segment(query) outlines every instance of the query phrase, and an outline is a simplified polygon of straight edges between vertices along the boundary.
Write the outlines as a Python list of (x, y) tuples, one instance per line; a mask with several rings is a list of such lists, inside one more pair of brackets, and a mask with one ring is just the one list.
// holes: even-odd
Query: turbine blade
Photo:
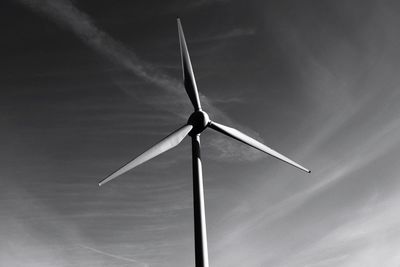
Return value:
[(306, 172), (310, 173), (311, 171), (283, 155), (270, 148), (254, 139), (237, 130), (233, 128), (222, 125), (215, 122), (210, 122), (209, 127), (224, 134), (242, 142), (259, 150), (272, 156), (293, 166)]
[(193, 127), (192, 125), (185, 125), (175, 131), (166, 137), (146, 151), (107, 177), (99, 183), (99, 187), (100, 186), (112, 180), (128, 171), (141, 164), (155, 157), (172, 148), (176, 146), (186, 137)]
[(180, 45), (181, 57), (183, 73), (183, 77), (184, 85), (186, 91), (193, 105), (195, 110), (201, 110), (201, 106), (198, 92), (194, 74), (188, 50), (183, 31), (181, 23), (179, 18), (177, 18), (178, 29)]

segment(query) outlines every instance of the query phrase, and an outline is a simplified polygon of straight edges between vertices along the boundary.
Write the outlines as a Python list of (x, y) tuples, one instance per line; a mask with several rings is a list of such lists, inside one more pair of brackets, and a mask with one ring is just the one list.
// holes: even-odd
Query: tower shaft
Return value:
[(195, 267), (209, 267), (208, 258), (208, 249), (207, 242), (206, 223), (204, 197), (203, 179), (201, 159), (200, 150), (200, 134), (192, 136), (192, 151), (193, 173), (193, 194), (194, 216), (194, 230), (195, 252)]

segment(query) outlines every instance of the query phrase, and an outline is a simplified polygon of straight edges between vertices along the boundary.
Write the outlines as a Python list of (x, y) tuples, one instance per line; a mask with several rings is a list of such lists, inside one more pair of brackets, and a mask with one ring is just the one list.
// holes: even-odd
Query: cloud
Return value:
[(225, 4), (231, 1), (232, 0), (194, 0), (190, 5), (190, 7), (200, 7), (208, 5), (219, 4)]
[[(48, 203), (35, 195), (28, 192), (28, 190), (5, 183), (6, 190), (2, 191), (2, 206), (0, 210), (0, 217), (2, 221), (0, 228), (0, 233), (2, 237), (0, 240), (0, 266), (31, 266), (35, 267), (66, 266), (123, 266), (116, 264), (116, 259), (135, 263), (137, 267), (149, 266), (149, 265), (131, 258), (119, 256), (82, 245), (77, 246), (76, 243), (81, 244), (85, 244), (90, 243), (90, 238), (81, 231), (77, 226), (75, 221), (71, 221), (64, 217), (61, 211), (57, 211), (50, 208)], [(102, 257), (82, 251), (82, 247), (107, 256), (108, 257)]]
[[(165, 90), (167, 96), (163, 95), (161, 100), (156, 97), (149, 103), (159, 108), (162, 108), (186, 120), (185, 113), (189, 114), (191, 109), (188, 98), (181, 82), (166, 74), (152, 64), (141, 59), (131, 50), (115, 39), (106, 32), (97, 27), (89, 15), (80, 10), (70, 0), (17, 0), (21, 3), (29, 7), (35, 11), (50, 17), (61, 26), (70, 30), (86, 44), (93, 49), (102, 55), (115, 63), (120, 65), (145, 81), (155, 85), (159, 88)], [(216, 135), (217, 140), (211, 144), (216, 152), (214, 158), (222, 160), (224, 155), (237, 153), (237, 157), (230, 157), (229, 160), (255, 160), (260, 158), (260, 154), (250, 147), (240, 147), (236, 146), (236, 141), (227, 139), (224, 136)], [(218, 108), (204, 95), (200, 93), (200, 97), (204, 108), (214, 118), (229, 125), (237, 125), (223, 112)], [(251, 34), (252, 31), (237, 29), (217, 38), (224, 38), (237, 36), (241, 34)], [(124, 92), (135, 97), (135, 92), (119, 83), (116, 83)], [(239, 126), (239, 128), (244, 128), (246, 133), (253, 136), (259, 136), (256, 132), (244, 127)], [(224, 146), (217, 145), (221, 143), (225, 143), (230, 145)]]
[(96, 253), (113, 258), (123, 261), (139, 264), (140, 264), (140, 266), (148, 267), (150, 266), (146, 263), (143, 263), (137, 260), (130, 258), (122, 256), (112, 254), (104, 251), (87, 246), (80, 244), (78, 244), (79, 247), (84, 248)]
[(60, 25), (72, 31), (78, 37), (90, 47), (114, 62), (123, 66), (137, 76), (164, 89), (178, 97), (186, 102), (186, 97), (181, 83), (153, 68), (152, 65), (139, 59), (135, 53), (127, 48), (104, 31), (97, 27), (90, 17), (85, 13), (77, 8), (70, 0), (58, 0), (54, 1), (48, 0), (20, 0), (18, 1), (30, 7), (34, 10), (50, 17)]
[(310, 246), (306, 247), (299, 253), (294, 254), (283, 261), (282, 266), (342, 266), (346, 267), (355, 266), (368, 266), (373, 267), (381, 264), (384, 266), (395, 266), (400, 260), (396, 249), (400, 242), (400, 236), (396, 231), (400, 224), (400, 217), (397, 211), (398, 204), (400, 200), (394, 197), (382, 203), (376, 203), (372, 206), (371, 203), (354, 212), (348, 221), (335, 228)]
[[(330, 202), (318, 204), (325, 195), (335, 193), (339, 199), (343, 197), (339, 188), (347, 187), (346, 181), (360, 177), (360, 172), (376, 167), (377, 163), (385, 161), (395, 149), (399, 148), (400, 119), (396, 118), (374, 132), (370, 137), (355, 144), (345, 150), (341, 149), (342, 154), (335, 160), (310, 159), (312, 155), (304, 155), (312, 163), (318, 162), (310, 178), (290, 178), (286, 170), (281, 170), (274, 174), (274, 179), (268, 180), (249, 195), (242, 197), (247, 202), (238, 204), (229, 211), (219, 215), (222, 228), (215, 232), (219, 235), (214, 242), (215, 262), (221, 266), (227, 266), (243, 264), (281, 266), (289, 267), (294, 266), (375, 266), (380, 262), (385, 262), (384, 266), (394, 266), (398, 259), (395, 249), (400, 243), (400, 236), (390, 235), (400, 224), (400, 218), (395, 209), (398, 205), (399, 199), (388, 200), (383, 203), (368, 203), (361, 208), (355, 207), (348, 213), (347, 208), (352, 207), (353, 195), (349, 200), (349, 207), (338, 207)], [(347, 221), (334, 224), (330, 229), (327, 225), (332, 223), (323, 220), (324, 214), (334, 217), (333, 221), (345, 216)], [(397, 175), (398, 171), (396, 166), (394, 169), (382, 171), (381, 176)], [(368, 186), (360, 184), (354, 192), (355, 199), (360, 192), (364, 192)], [(294, 183), (296, 179), (299, 188), (293, 189), (289, 188), (290, 183)], [(373, 177), (364, 177), (364, 184), (369, 179), (382, 179), (369, 174)], [(293, 236), (287, 237), (280, 231), (289, 231)], [(304, 219), (302, 213), (317, 216)], [(275, 193), (271, 191), (280, 192), (275, 198), (270, 196)], [(285, 191), (279, 190), (283, 182)], [(297, 245), (306, 240), (307, 244)], [(384, 179), (375, 183), (385, 183)], [(319, 228), (326, 228), (325, 232)], [(284, 237), (275, 237), (283, 234)], [(291, 221), (296, 218), (298, 222)], [(323, 155), (319, 150), (318, 155)]]
[[(234, 220), (237, 224), (225, 227), (217, 243), (218, 261), (223, 266), (231, 266), (233, 262), (252, 260), (254, 251), (258, 251), (258, 255), (262, 255), (254, 265), (267, 266), (377, 266), (380, 259), (384, 266), (395, 266), (399, 260), (392, 247), (398, 247), (400, 241), (397, 237), (385, 244), (390, 238), (381, 238), (392, 233), (393, 225), (400, 223), (395, 210), (390, 208), (387, 213), (381, 215), (379, 208), (387, 209), (383, 206), (376, 206), (376, 214), (357, 215), (358, 207), (349, 215), (355, 219), (344, 223), (327, 239), (318, 240), (321, 236), (320, 228), (327, 227), (331, 222), (322, 222), (309, 218), (291, 223), (290, 220), (302, 218), (301, 213), (311, 213), (321, 220), (324, 215), (338, 214), (338, 218), (347, 212), (346, 207), (332, 207), (336, 200), (321, 204), (315, 204), (328, 195), (335, 193), (337, 199), (348, 197), (351, 204), (367, 191), (379, 189), (369, 188), (364, 184), (375, 178), (377, 188), (384, 187), (390, 175), (398, 173), (397, 167), (387, 166), (377, 175), (376, 167), (391, 159), (389, 154), (398, 151), (400, 143), (400, 126), (398, 98), (398, 73), (389, 66), (397, 63), (398, 48), (389, 43), (377, 47), (386, 47), (385, 54), (378, 51), (367, 51), (372, 54), (360, 55), (360, 61), (354, 60), (350, 55), (364, 50), (363, 47), (337, 46), (335, 41), (330, 41), (327, 56), (316, 55), (305, 46), (301, 30), (294, 28), (290, 35), (299, 37), (290, 39), (291, 49), (286, 50), (290, 57), (302, 63), (306, 62), (305, 66), (297, 65), (304, 74), (307, 88), (304, 92), (310, 101), (313, 112), (310, 116), (313, 125), (318, 129), (309, 131), (314, 134), (305, 140), (297, 159), (301, 162), (306, 162), (313, 172), (310, 177), (300, 179), (283, 170), (273, 173), (274, 179), (267, 180), (259, 186), (257, 193), (253, 192), (246, 199), (249, 210), (234, 208), (225, 214), (227, 224)], [(282, 229), (275, 225), (281, 224), (295, 236), (286, 239), (284, 244), (281, 240), (269, 242), (269, 237), (265, 237), (262, 244), (252, 245), (262, 232), (274, 227), (279, 230), (267, 232), (274, 238), (276, 233), (281, 234)], [(340, 189), (357, 178), (360, 183), (352, 196), (348, 196)], [(297, 248), (297, 237), (300, 241), (307, 230), (308, 237), (304, 239), (309, 245), (300, 244)], [(241, 244), (248, 249), (236, 255), (237, 247), (231, 244)], [(235, 258), (222, 252), (226, 250), (234, 251)], [(374, 62), (373, 66), (364, 67), (364, 61)], [(318, 243), (314, 249), (307, 250), (313, 241)], [(385, 225), (384, 221), (389, 222), (392, 216), (393, 224)], [(353, 68), (358, 71), (356, 75), (348, 70)], [(393, 204), (387, 205), (398, 206), (398, 200), (393, 200)], [(347, 66), (333, 70), (334, 65)], [(388, 36), (398, 36), (389, 30)], [(320, 210), (310, 212), (316, 205)], [(267, 247), (268, 253), (258, 247)], [(386, 218), (379, 222), (373, 218)], [(346, 241), (353, 245), (347, 248)], [(390, 30), (396, 23), (390, 23)], [(374, 230), (382, 228), (379, 234)], [(331, 252), (329, 244), (335, 247)], [(269, 172), (262, 175), (267, 178)], [(304, 254), (296, 253), (305, 250)], [(374, 174), (366, 172), (374, 170)], [(365, 226), (363, 220), (368, 221)]]
[[(312, 183), (304, 183), (306, 186), (293, 192), (286, 192), (286, 197), (282, 197), (277, 201), (265, 206), (256, 214), (236, 225), (236, 229), (226, 229), (227, 235), (217, 243), (216, 247), (224, 248), (238, 239), (257, 231), (258, 227), (270, 224), (283, 218), (304, 205), (309, 201), (313, 200), (316, 195), (328, 190), (342, 180), (351, 177), (351, 175), (380, 159), (400, 144), (400, 119), (396, 118), (389, 121), (377, 131), (376, 131), (368, 138), (359, 143), (351, 150), (345, 150), (338, 160), (316, 165), (312, 176), (319, 179), (312, 179)], [(225, 217), (243, 217), (243, 210), (235, 208), (225, 214)], [(259, 203), (260, 199), (261, 193), (248, 198), (249, 203)], [(273, 175), (277, 177), (285, 177), (286, 169)], [(260, 187), (260, 191), (265, 193), (267, 192), (264, 187)], [(336, 127), (343, 127), (347, 124), (343, 121), (341, 125)], [(325, 136), (327, 133), (321, 130), (321, 135)], [(266, 183), (266, 186), (277, 186), (272, 184)], [(312, 155), (303, 155), (310, 159)], [(318, 158), (312, 161), (317, 162)]]
[(201, 42), (205, 42), (219, 40), (223, 40), (228, 39), (254, 35), (256, 33), (255, 29), (249, 28), (236, 28), (229, 31), (222, 33), (221, 33), (207, 37), (202, 38), (198, 39), (194, 39), (191, 43)]

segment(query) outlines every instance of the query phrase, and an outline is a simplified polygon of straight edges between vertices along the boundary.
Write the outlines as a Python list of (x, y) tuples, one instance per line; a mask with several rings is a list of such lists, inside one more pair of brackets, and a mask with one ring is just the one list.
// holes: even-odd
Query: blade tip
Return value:
[(103, 180), (99, 182), (98, 183), (99, 187), (103, 186), (103, 185), (109, 181), (110, 180), (103, 179), (105, 180)]

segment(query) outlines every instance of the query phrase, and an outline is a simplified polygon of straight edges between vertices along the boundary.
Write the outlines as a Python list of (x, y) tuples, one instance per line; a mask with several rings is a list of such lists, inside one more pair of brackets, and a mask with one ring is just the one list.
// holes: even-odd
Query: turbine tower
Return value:
[(192, 138), (193, 188), (194, 224), (195, 258), (195, 267), (209, 267), (206, 228), (206, 224), (202, 167), (200, 152), (200, 135), (206, 128), (210, 128), (214, 130), (244, 143), (310, 174), (308, 169), (241, 132), (235, 129), (210, 120), (208, 114), (202, 110), (194, 74), (180, 19), (177, 19), (183, 74), (183, 83), (188, 96), (194, 108), (194, 112), (190, 116), (186, 124), (176, 130), (149, 149), (107, 177), (98, 184), (101, 186), (139, 165), (159, 155), (176, 146), (188, 135)]

